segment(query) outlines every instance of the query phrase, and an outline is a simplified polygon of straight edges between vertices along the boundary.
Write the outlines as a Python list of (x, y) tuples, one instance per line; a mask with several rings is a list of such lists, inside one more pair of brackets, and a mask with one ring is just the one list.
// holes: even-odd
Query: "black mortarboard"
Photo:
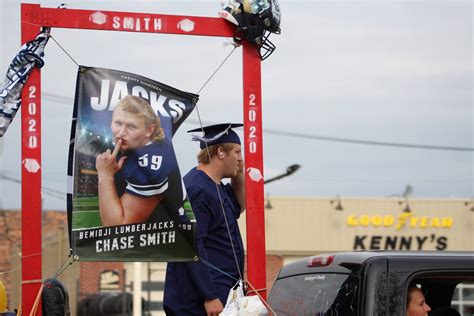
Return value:
[(202, 136), (193, 135), (192, 141), (200, 141), (200, 148), (202, 149), (206, 147), (206, 142), (208, 146), (216, 144), (228, 143), (232, 143), (241, 144), (239, 136), (231, 129), (243, 126), (243, 124), (233, 123), (225, 123), (219, 124), (211, 125), (200, 128), (193, 129), (186, 132), (203, 132), (204, 130), (204, 135)]

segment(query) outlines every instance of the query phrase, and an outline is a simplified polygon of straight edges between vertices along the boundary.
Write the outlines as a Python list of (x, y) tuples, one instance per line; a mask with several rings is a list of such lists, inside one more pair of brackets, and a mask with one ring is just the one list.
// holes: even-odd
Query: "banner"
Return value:
[(49, 38), (49, 30), (47, 29), (37, 35), (35, 39), (24, 44), (9, 66), (3, 85), (0, 88), (0, 138), (4, 135), (19, 109), (21, 105), (21, 94), (25, 83), (34, 67), (40, 68), (44, 66), (44, 50)]
[[(195, 236), (195, 219), (184, 189), (178, 164), (171, 141), (174, 134), (193, 109), (198, 99), (197, 95), (181, 91), (153, 80), (137, 75), (115, 70), (80, 66), (78, 71), (69, 156), (68, 174), (72, 190), (68, 196), (68, 214), (70, 229), (70, 241), (73, 254), (81, 261), (191, 261), (196, 257)], [(129, 109), (128, 103), (138, 104), (138, 110)], [(148, 122), (151, 113), (153, 119), (160, 118), (151, 125)], [(161, 134), (156, 133), (162, 127)]]

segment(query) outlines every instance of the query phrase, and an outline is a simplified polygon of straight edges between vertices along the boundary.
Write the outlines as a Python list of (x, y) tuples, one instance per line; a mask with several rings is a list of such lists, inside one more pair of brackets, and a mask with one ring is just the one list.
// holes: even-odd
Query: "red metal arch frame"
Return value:
[[(122, 12), (44, 8), (36, 4), (21, 4), (21, 38), (22, 44), (35, 38), (43, 27), (154, 33), (232, 37), (234, 30), (233, 26), (221, 18)], [(36, 160), (41, 167), (41, 70), (35, 68), (23, 89), (22, 98), (22, 237), (22, 296), (23, 314), (29, 314), (41, 285), (42, 274), (41, 211), (41, 168), (34, 170), (26, 168), (28, 161)], [(249, 280), (255, 289), (266, 289), (266, 274), (263, 171), (261, 80), (261, 61), (255, 48), (247, 43), (243, 43), (243, 78), (244, 148), (246, 170), (260, 171), (261, 177), (256, 177), (252, 180), (247, 171), (246, 178), (247, 246), (247, 274)], [(266, 290), (261, 291), (262, 296), (266, 298)]]

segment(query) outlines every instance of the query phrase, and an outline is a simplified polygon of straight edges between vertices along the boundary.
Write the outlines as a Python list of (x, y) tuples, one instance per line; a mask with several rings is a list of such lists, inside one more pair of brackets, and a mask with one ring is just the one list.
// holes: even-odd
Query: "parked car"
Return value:
[(285, 265), (280, 271), (270, 293), (269, 302), (276, 315), (311, 315), (378, 316), (406, 316), (407, 300), (407, 291), (409, 284), (414, 283), (423, 290), (428, 306), (434, 311), (449, 307), (458, 311), (463, 316), (474, 316), (474, 252), (452, 252), (400, 251), (371, 251), (328, 254), (313, 256)]

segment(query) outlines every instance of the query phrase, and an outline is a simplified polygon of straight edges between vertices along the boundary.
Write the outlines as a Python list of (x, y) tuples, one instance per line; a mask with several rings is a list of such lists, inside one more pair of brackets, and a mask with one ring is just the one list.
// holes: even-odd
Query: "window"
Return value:
[(421, 284), (422, 291), (424, 292), (426, 300), (429, 306), (435, 311), (438, 309), (451, 308), (457, 310), (461, 316), (470, 316), (474, 315), (474, 272), (470, 271), (438, 271), (440, 272), (425, 274), (414, 280)]
[(454, 292), (452, 300), (451, 306), (459, 311), (461, 315), (465, 316), (468, 315), (474, 315), (474, 282), (464, 282), (457, 285)]
[(272, 289), (269, 300), (270, 304), (277, 315), (339, 315), (352, 316), (357, 314), (358, 289), (359, 278), (345, 274), (306, 274), (288, 277), (276, 281)]

